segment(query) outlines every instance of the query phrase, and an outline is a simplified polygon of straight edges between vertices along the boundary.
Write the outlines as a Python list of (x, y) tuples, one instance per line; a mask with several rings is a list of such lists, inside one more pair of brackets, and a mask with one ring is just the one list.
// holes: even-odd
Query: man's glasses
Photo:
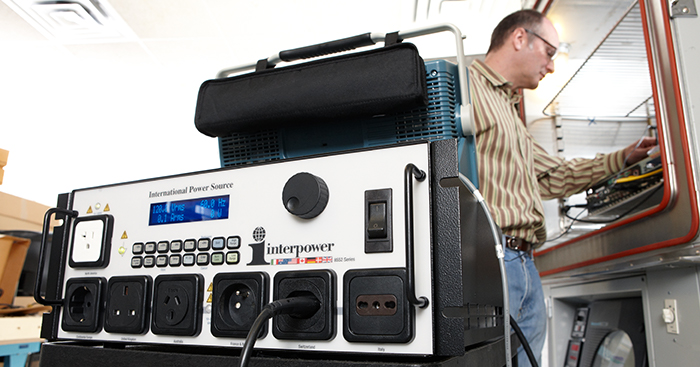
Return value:
[(541, 36), (534, 32), (528, 29), (524, 28), (523, 28), (526, 32), (531, 34), (542, 40), (543, 42), (551, 48), (551, 50), (547, 52), (547, 53), (551, 60), (554, 60), (558, 55), (558, 48), (556, 47)]

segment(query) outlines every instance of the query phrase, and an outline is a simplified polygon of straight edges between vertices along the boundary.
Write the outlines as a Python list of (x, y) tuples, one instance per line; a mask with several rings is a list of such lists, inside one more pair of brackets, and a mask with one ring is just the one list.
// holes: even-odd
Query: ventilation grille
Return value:
[(460, 133), (455, 119), (456, 97), (454, 72), (439, 68), (430, 69), (426, 64), (427, 76), (427, 83), (429, 102), (428, 106), (418, 109), (386, 116), (373, 118), (367, 124), (367, 141), (369, 146), (393, 144), (412, 140), (458, 138)]
[(119, 16), (109, 3), (104, 0), (81, 0), (59, 1), (24, 0), (3, 0), (6, 4), (44, 35), (48, 38), (64, 43), (107, 42), (130, 41), (136, 38), (133, 32)]
[(278, 160), (283, 158), (278, 131), (274, 130), (249, 133), (238, 133), (219, 139), (220, 158), (222, 167)]
[(502, 326), (503, 318), (503, 308), (498, 306), (474, 304), (467, 304), (465, 307), (466, 315), (463, 315), (464, 319), (464, 326), (465, 330), (484, 329)]

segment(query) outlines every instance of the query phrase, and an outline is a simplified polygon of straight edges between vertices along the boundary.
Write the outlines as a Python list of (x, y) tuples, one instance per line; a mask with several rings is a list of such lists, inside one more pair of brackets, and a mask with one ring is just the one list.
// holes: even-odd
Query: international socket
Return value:
[(320, 307), (311, 317), (301, 318), (290, 315), (278, 315), (273, 318), (273, 335), (278, 339), (319, 340), (330, 340), (335, 336), (336, 305), (335, 301), (336, 297), (335, 274), (332, 270), (315, 270), (313, 271), (291, 271), (279, 272), (275, 275), (273, 295), (274, 300), (300, 296), (316, 298), (320, 303)]
[[(219, 337), (232, 337), (245, 338), (258, 315), (262, 310), (263, 306), (268, 303), (268, 292), (269, 277), (266, 273), (258, 272), (248, 273), (219, 273), (214, 278), (212, 300), (212, 318), (211, 329), (212, 335)], [(258, 338), (263, 338), (267, 333), (267, 322), (258, 335)]]
[(346, 340), (354, 342), (373, 342), (402, 343), (409, 342), (414, 336), (414, 308), (408, 301), (405, 292), (406, 270), (401, 268), (393, 269), (367, 269), (351, 270), (346, 272), (343, 281), (343, 332)]
[(113, 227), (113, 217), (110, 215), (96, 215), (94, 216), (82, 217), (75, 219), (74, 223), (71, 250), (71, 254), (69, 260), (69, 265), (74, 268), (84, 267), (103, 268), (108, 265)]
[(204, 277), (200, 274), (173, 274), (171, 275), (161, 275), (156, 278), (154, 284), (151, 331), (155, 334), (186, 336), (197, 336), (201, 331)]
[(152, 280), (150, 276), (117, 276), (110, 278), (107, 288), (107, 298), (105, 312), (104, 330), (111, 333), (144, 334), (148, 329), (148, 324), (150, 312)]
[(66, 283), (62, 323), (62, 328), (64, 331), (87, 332), (93, 333), (101, 331), (102, 326), (101, 321), (102, 309), (101, 304), (104, 291), (104, 286), (106, 282), (104, 278), (71, 278)]

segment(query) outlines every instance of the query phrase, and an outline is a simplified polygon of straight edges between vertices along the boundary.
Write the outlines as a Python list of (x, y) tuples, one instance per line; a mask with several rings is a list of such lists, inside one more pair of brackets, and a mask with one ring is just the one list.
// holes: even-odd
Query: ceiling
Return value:
[[(438, 13), (446, 14), (455, 10), (469, 19), (486, 19), (500, 15), (499, 8), (511, 7), (514, 2), (525, 7), (537, 6), (541, 9), (548, 5), (548, 16), (560, 26), (561, 40), (571, 45), (570, 58), (585, 58), (598, 43), (632, 1), (626, 0), (558, 0), (551, 2), (535, 0), (448, 0), (439, 1), (417, 0), (412, 2), (395, 0), (331, 2), (305, 1), (179, 0), (76, 0), (63, 2), (35, 0), (3, 0), (0, 4), (0, 44), (34, 44), (53, 41), (57, 53), (66, 51), (78, 58), (101, 59), (126, 59), (130, 62), (180, 67), (213, 64), (221, 68), (251, 61), (238, 56), (244, 50), (261, 50), (261, 55), (268, 56), (278, 43), (275, 39), (310, 39), (323, 42), (352, 35), (338, 32), (338, 18), (351, 18), (361, 32), (378, 31), (371, 26), (385, 23), (388, 30), (412, 21), (436, 19)], [(26, 16), (27, 10), (19, 10), (22, 4), (28, 4), (25, 9), (37, 10), (38, 4), (55, 7), (57, 3), (67, 3), (51, 13), (55, 23), (64, 23), (63, 29), (70, 28), (71, 17), (64, 16), (57, 22), (55, 14), (66, 14), (80, 6), (103, 10), (109, 15), (108, 21), (103, 23), (120, 32), (122, 37), (102, 38), (53, 36), (42, 30), (51, 27), (43, 26)], [(288, 16), (303, 13), (309, 16), (301, 22), (295, 22)], [(298, 46), (287, 42), (281, 49)], [(365, 9), (371, 3), (371, 12)], [(267, 47), (261, 48), (262, 39)], [(71, 13), (76, 18), (81, 14)], [(466, 28), (470, 25), (457, 25)]]
[[(210, 0), (85, 0), (57, 1), (31, 0), (3, 0), (0, 4), (0, 44), (4, 47), (42, 48), (43, 53), (69, 54), (80, 59), (99, 60), (120, 60), (141, 65), (178, 68), (207, 67), (218, 69), (253, 61), (283, 49), (350, 36), (348, 28), (357, 29), (358, 33), (373, 31), (393, 31), (405, 24), (442, 18), (454, 8), (472, 15), (495, 16), (522, 0), (460, 1), (441, 1), (417, 0), (413, 2), (394, 0), (371, 1), (367, 0), (330, 2), (314, 0), (280, 1)], [(81, 16), (94, 21), (94, 25), (113, 29), (122, 37), (82, 37), (69, 29), (91, 26)], [(37, 21), (27, 14), (33, 13), (44, 14), (44, 20)], [(85, 16), (86, 12), (77, 12), (76, 8), (92, 10), (93, 17)], [(47, 29), (64, 30), (57, 35), (44, 31)], [(102, 16), (98, 10), (103, 11), (107, 16)], [(208, 75), (216, 75), (212, 69)]]

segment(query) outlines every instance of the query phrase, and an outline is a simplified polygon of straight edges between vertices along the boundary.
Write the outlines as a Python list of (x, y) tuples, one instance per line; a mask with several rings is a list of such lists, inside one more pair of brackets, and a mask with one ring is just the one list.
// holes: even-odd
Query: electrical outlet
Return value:
[(87, 332), (94, 333), (100, 331), (102, 327), (101, 322), (102, 311), (101, 306), (103, 290), (105, 282), (104, 278), (71, 278), (66, 283), (63, 312), (62, 327), (63, 331)]
[(666, 324), (667, 333), (674, 334), (679, 334), (678, 310), (677, 309), (677, 299), (665, 299), (664, 304), (663, 317)]
[(202, 307), (203, 301), (203, 289), (204, 277), (200, 274), (176, 274), (174, 275), (161, 275), (155, 278), (154, 289), (151, 331), (156, 334), (187, 336), (197, 336), (201, 330)]
[(69, 263), (71, 267), (93, 267), (102, 268), (106, 267), (109, 261), (109, 256), (113, 226), (113, 217), (110, 215), (98, 215), (94, 216), (77, 218), (74, 223), (70, 260)]
[(150, 276), (123, 276), (110, 278), (107, 288), (107, 298), (105, 312), (104, 330), (111, 333), (143, 334), (148, 330), (149, 311), (151, 296), (151, 288), (152, 280)]
[(406, 270), (402, 268), (394, 269), (371, 269), (351, 270), (345, 273), (344, 279), (343, 312), (343, 332), (346, 340), (354, 342), (388, 342), (403, 343), (408, 342), (413, 338), (414, 328), (414, 307), (409, 304), (405, 292)]
[(321, 306), (311, 317), (303, 318), (285, 314), (273, 317), (273, 335), (278, 339), (321, 340), (331, 340), (335, 334), (336, 306), (335, 301), (336, 297), (335, 274), (332, 270), (316, 270), (314, 271), (293, 271), (279, 272), (275, 275), (273, 300), (277, 300), (291, 297), (304, 296), (313, 297), (320, 301)]
[[(212, 318), (211, 329), (212, 335), (220, 337), (234, 337), (245, 338), (264, 305), (268, 303), (268, 292), (269, 276), (265, 273), (257, 272), (249, 273), (219, 273), (214, 278), (212, 300)], [(262, 339), (267, 333), (267, 322), (257, 337)]]
[(396, 314), (397, 310), (397, 299), (395, 295), (389, 294), (382, 294), (378, 295), (373, 294), (369, 295), (361, 295), (356, 298), (355, 307), (355, 311), (361, 316), (392, 316)]

